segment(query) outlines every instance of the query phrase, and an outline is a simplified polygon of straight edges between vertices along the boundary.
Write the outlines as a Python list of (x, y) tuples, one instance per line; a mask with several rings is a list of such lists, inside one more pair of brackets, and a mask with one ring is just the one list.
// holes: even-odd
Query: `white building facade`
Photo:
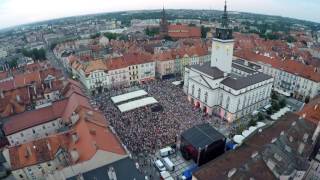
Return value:
[(233, 46), (234, 42), (232, 36), (232, 30), (228, 28), (227, 24), (222, 23), (222, 27), (217, 29), (215, 37), (213, 38), (212, 49), (211, 62), (200, 65), (195, 65), (185, 68), (184, 79), (184, 92), (188, 95), (188, 99), (193, 105), (202, 109), (206, 113), (210, 115), (215, 115), (229, 122), (233, 122), (235, 120), (247, 115), (269, 103), (270, 96), (273, 82), (273, 78), (252, 68), (242, 65), (233, 63)]

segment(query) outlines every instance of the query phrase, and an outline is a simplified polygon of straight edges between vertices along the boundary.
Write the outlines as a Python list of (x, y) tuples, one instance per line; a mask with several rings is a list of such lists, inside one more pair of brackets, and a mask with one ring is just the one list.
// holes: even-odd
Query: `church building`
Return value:
[(228, 24), (227, 6), (225, 3), (221, 26), (217, 28), (213, 38), (212, 47), (211, 62), (190, 66), (185, 68), (184, 79), (184, 91), (188, 96), (188, 100), (195, 106), (200, 108), (208, 114), (218, 116), (226, 121), (231, 122), (255, 111), (270, 103), (269, 102), (274, 78), (261, 72), (261, 69), (257, 66), (253, 66), (240, 59), (235, 59), (233, 56), (233, 50), (234, 42), (232, 30)]

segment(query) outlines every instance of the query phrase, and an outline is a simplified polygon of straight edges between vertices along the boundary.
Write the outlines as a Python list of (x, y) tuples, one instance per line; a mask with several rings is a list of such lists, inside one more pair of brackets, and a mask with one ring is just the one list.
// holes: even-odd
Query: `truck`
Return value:
[(168, 146), (169, 147), (166, 147), (162, 149), (160, 149), (160, 156), (162, 157), (166, 157), (170, 155), (175, 153), (175, 150), (172, 148)]
[(183, 171), (181, 178), (183, 180), (192, 180), (192, 172), (194, 172), (198, 168), (196, 164), (194, 164), (190, 166), (186, 169), (188, 170)]

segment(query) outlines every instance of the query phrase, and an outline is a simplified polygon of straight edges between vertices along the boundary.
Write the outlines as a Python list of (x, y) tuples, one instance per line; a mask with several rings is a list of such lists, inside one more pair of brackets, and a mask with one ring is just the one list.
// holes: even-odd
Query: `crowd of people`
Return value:
[[(172, 84), (171, 81), (153, 81), (145, 84), (139, 85), (139, 87), (133, 88), (114, 90), (100, 94), (95, 97), (96, 103), (103, 112), (110, 124), (115, 130), (122, 141), (132, 152), (137, 153), (145, 152), (154, 154), (155, 150), (175, 143), (183, 131), (196, 125), (204, 122), (208, 122), (209, 117), (204, 115), (202, 111), (192, 106), (188, 101), (186, 96), (183, 92), (181, 88)], [(160, 111), (155, 112), (151, 110), (152, 105), (121, 113), (113, 103), (110, 97), (135, 90), (138, 88), (143, 89), (147, 91), (148, 95), (154, 97), (159, 103), (164, 108)]]

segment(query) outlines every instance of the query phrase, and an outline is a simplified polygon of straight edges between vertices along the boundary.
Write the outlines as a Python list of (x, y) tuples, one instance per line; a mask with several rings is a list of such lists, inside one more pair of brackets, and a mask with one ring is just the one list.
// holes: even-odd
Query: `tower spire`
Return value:
[(227, 1), (225, 0), (224, 11), (222, 18), (222, 27), (227, 28), (228, 26), (228, 21), (227, 6)]

